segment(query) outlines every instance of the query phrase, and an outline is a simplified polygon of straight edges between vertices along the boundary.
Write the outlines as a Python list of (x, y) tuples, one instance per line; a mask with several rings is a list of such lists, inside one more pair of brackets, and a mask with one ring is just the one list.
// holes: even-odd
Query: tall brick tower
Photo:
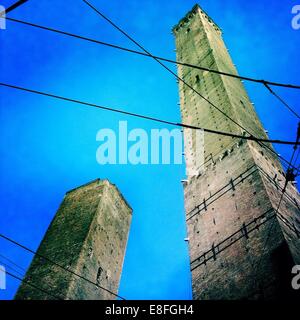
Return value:
[[(193, 294), (194, 299), (271, 299), (294, 296), (294, 291), (290, 288), (292, 265), (300, 263), (300, 237), (299, 194), (293, 184), (289, 183), (278, 212), (276, 212), (285, 182), (284, 172), (276, 155), (265, 147), (257, 143), (224, 136), (205, 134), (205, 162), (196, 175), (188, 176), (184, 184), (185, 209), (188, 232)], [(176, 39), (177, 57), (179, 61), (234, 74), (238, 74), (222, 39), (221, 30), (197, 4), (173, 29)], [(216, 105), (226, 114), (257, 137), (267, 137), (241, 81), (237, 79), (179, 65), (177, 74), (196, 90)], [(243, 135), (244, 131), (180, 81), (180, 101), (182, 121), (188, 124)], [(190, 134), (184, 133), (186, 158), (195, 156), (195, 144)]]
[[(71, 273), (38, 256), (45, 257), (65, 268), (71, 270), (85, 278), (113, 292), (118, 293), (119, 284), (130, 225), (132, 210), (116, 187), (106, 180), (96, 180), (90, 183), (70, 191), (66, 195), (40, 246), (26, 275), (23, 283), (17, 293), (15, 299), (22, 300), (44, 300), (53, 299), (53, 295), (62, 299), (77, 300), (111, 300), (117, 297), (91, 283), (79, 278)], [(35, 289), (31, 284), (45, 291)]]

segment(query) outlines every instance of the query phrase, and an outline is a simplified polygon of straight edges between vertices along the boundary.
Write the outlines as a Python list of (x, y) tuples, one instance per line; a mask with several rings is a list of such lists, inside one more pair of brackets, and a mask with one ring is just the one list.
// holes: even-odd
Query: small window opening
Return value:
[(100, 266), (98, 269), (96, 281), (97, 281), (97, 284), (100, 284), (100, 281), (101, 275), (103, 271), (103, 270)]

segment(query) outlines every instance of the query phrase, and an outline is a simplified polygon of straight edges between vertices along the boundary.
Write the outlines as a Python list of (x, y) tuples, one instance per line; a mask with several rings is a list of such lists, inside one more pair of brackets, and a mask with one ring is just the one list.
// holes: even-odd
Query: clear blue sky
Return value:
[[(134, 210), (131, 230), (119, 294), (129, 299), (191, 299), (191, 286), (187, 245), (183, 240), (186, 235), (184, 219), (183, 192), (180, 181), (185, 175), (184, 165), (128, 166), (101, 166), (97, 164), (95, 156), (98, 145), (95, 138), (98, 130), (102, 128), (117, 129), (119, 120), (128, 120), (129, 128), (163, 128), (153, 123), (53, 100), (0, 87), (0, 176), (1, 202), (0, 231), (33, 249), (37, 248), (66, 191), (96, 178), (108, 178), (118, 186)], [(141, 57), (9, 22), (5, 31), (0, 30), (0, 59), (1, 66), (0, 81), (49, 92), (176, 121), (180, 120), (177, 85), (173, 77), (151, 59)], [(223, 30), (226, 43), (241, 74), (283, 82), (299, 83), (299, 60), (300, 32), (291, 28), (291, 9), (296, 1), (240, 0), (204, 0), (199, 3)], [(142, 0), (110, 1), (90, 0), (100, 9), (155, 54), (175, 59), (175, 46), (171, 29), (195, 3), (189, 0), (149, 1)], [(80, 0), (31, 0), (10, 14), (14, 17), (133, 48), (131, 43), (93, 12)], [(246, 84), (249, 94), (265, 127), (270, 132), (270, 137), (290, 140), (295, 138), (296, 119), (260, 85)], [(26, 268), (33, 256), (0, 239), (0, 252)], [(287, 89), (276, 89), (299, 112), (300, 91)], [(20, 282), (8, 278), (8, 289), (0, 292), (0, 299), (11, 299)], [(291, 155), (292, 147), (281, 147), (277, 150), (288, 159)], [(0, 4), (6, 6), (14, 2), (0, 0)]]

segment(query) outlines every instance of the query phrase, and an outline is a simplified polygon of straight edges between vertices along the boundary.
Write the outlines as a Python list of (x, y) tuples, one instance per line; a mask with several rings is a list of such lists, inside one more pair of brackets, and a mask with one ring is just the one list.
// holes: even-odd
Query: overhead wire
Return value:
[(9, 242), (23, 249), (48, 262), (73, 275), (95, 286), (100, 289), (101, 289), (122, 300), (126, 300), (124, 298), (110, 290), (102, 286), (95, 282), (94, 282), (70, 269), (65, 267), (53, 260), (31, 249), (11, 238), (1, 233), (0, 232), (0, 237)]
[[(62, 96), (46, 92), (36, 90), (0, 82), (0, 86), (6, 87), (39, 95), (49, 97), (56, 99), (70, 102), (96, 108), (108, 111), (122, 114), (152, 121), (189, 129), (199, 130), (203, 130), (204, 132), (236, 138), (253, 141), (270, 143), (288, 145), (295, 145), (295, 141), (286, 141), (275, 139), (269, 139), (257, 138), (253, 136), (248, 136), (236, 134), (205, 128), (194, 126), (182, 123), (179, 123), (171, 121), (144, 115), (142, 114), (130, 112), (120, 109), (108, 107), (96, 104)], [(297, 144), (300, 144), (298, 141)]]

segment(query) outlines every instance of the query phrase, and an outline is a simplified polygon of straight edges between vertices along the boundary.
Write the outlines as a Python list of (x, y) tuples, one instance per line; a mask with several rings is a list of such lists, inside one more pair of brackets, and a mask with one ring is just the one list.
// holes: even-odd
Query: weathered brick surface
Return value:
[[(195, 299), (268, 299), (293, 297), (294, 293), (290, 286), (292, 264), (299, 263), (299, 238), (297, 233), (300, 229), (299, 208), (299, 193), (290, 183), (277, 216), (276, 211), (284, 182), (283, 170), (277, 157), (270, 151), (254, 142), (243, 142), (235, 138), (205, 134), (205, 171), (195, 176), (190, 176), (184, 186), (185, 206), (189, 239), (193, 294)], [(201, 94), (215, 104), (221, 111), (217, 110), (181, 82), (179, 83), (182, 122), (201, 127), (241, 134), (245, 131), (224, 116), (223, 112), (256, 136), (268, 138), (240, 80), (186, 67), (178, 66), (178, 74)], [(196, 5), (173, 29), (176, 38), (177, 56), (178, 60), (230, 73), (238, 74), (222, 39), (220, 28)], [(185, 158), (192, 157), (195, 153), (195, 143), (191, 140), (190, 135), (185, 135)]]
[[(69, 269), (98, 284), (114, 292), (118, 292), (120, 278), (130, 225), (132, 211), (116, 187), (105, 180), (96, 180), (91, 183), (70, 191), (66, 195), (39, 248), (37, 253), (48, 258), (62, 266)], [(111, 294), (81, 279), (43, 259), (36, 256), (33, 261), (26, 275), (25, 280), (61, 298), (75, 300), (80, 299), (90, 300), (116, 299)], [(54, 298), (33, 288), (29, 285), (22, 284), (16, 295), (15, 299), (38, 300), (54, 299)]]

